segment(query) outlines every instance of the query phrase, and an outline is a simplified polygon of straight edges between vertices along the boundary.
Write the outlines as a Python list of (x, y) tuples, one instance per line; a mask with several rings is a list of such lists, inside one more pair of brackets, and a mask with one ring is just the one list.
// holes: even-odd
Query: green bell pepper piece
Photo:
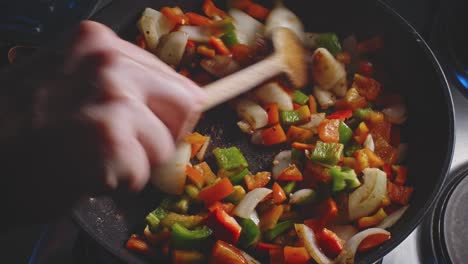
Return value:
[(363, 108), (357, 109), (353, 112), (353, 116), (359, 119), (360, 120), (366, 120), (373, 111), (372, 109), (368, 107), (369, 108)]
[(245, 158), (241, 152), (237, 147), (231, 147), (227, 148), (216, 148), (213, 152), (214, 155), (216, 159), (218, 165), (220, 169), (229, 170), (239, 169), (248, 167), (248, 164)]
[(172, 212), (169, 212), (165, 217), (161, 219), (161, 223), (160, 224), (164, 227), (170, 228), (175, 224), (179, 224), (189, 229), (194, 228), (200, 225), (204, 219), (205, 218), (199, 215), (188, 215), (180, 214)]
[(342, 49), (338, 38), (336, 34), (334, 33), (323, 33), (318, 36), (318, 37), (316, 42), (318, 47), (322, 47), (328, 50), (331, 54), (335, 55), (340, 52), (342, 51)]
[(249, 219), (244, 218), (240, 219), (239, 223), (242, 228), (241, 234), (240, 236), (239, 243), (242, 247), (247, 248), (259, 241), (260, 235), (260, 230), (258, 226), (250, 219)]
[(245, 176), (249, 175), (251, 174), (247, 167), (238, 172), (233, 172), (233, 174), (228, 176), (232, 184), (241, 184), (244, 180)]
[(196, 186), (192, 184), (189, 184), (185, 186), (185, 192), (191, 199), (196, 200), (198, 197), (200, 191)]
[(146, 216), (145, 220), (151, 232), (157, 232), (161, 221), (168, 213), (166, 210), (161, 207), (159, 207), (155, 209), (155, 210), (151, 212)]
[(304, 105), (308, 102), (309, 98), (309, 97), (300, 91), (298, 90), (294, 90), (292, 97), (293, 98), (293, 102), (298, 103), (296, 104)]
[(321, 141), (317, 141), (316, 145), (313, 151), (312, 151), (310, 159), (316, 162), (321, 163), (327, 165), (336, 165), (340, 159), (343, 152), (343, 148), (344, 148), (343, 144), (337, 143), (326, 143)]
[(276, 226), (271, 229), (267, 230), (264, 234), (265, 239), (269, 240), (270, 241), (274, 240), (276, 237), (293, 227), (294, 223), (295, 222), (291, 220), (287, 220), (277, 224)]
[(284, 193), (285, 191), (286, 196), (290, 196), (288, 195), (290, 194), (294, 191), (296, 184), (296, 182), (294, 181), (292, 181), (288, 183), (283, 187)]
[(174, 208), (174, 212), (175, 211), (179, 213), (186, 214), (188, 211), (190, 204), (190, 203), (187, 197), (183, 197), (175, 204)]
[(350, 168), (346, 167), (343, 167), (335, 166), (330, 169), (330, 174), (333, 178), (332, 189), (333, 192), (338, 192), (342, 191), (346, 189), (353, 189), (358, 187), (361, 185), (354, 170)]
[(245, 189), (241, 186), (240, 185), (236, 185), (235, 187), (234, 185), (234, 190), (229, 196), (224, 199), (227, 203), (228, 202), (232, 203), (236, 205), (245, 197), (246, 193)]
[(363, 148), (362, 146), (357, 143), (353, 141), (351, 144), (349, 144), (345, 147), (344, 154), (347, 157), (353, 157), (355, 152), (356, 151)]
[(280, 111), (280, 122), (284, 125), (290, 126), (291, 125), (295, 125), (301, 123), (306, 122), (310, 116), (310, 112), (309, 107), (305, 105), (295, 110), (289, 111)]
[(341, 121), (339, 125), (339, 143), (346, 145), (349, 141), (352, 138), (353, 132), (345, 123)]
[(179, 224), (175, 223), (171, 228), (171, 244), (174, 248), (183, 249), (189, 249), (198, 248), (202, 247), (204, 242), (207, 241), (213, 232), (206, 226), (201, 227), (193, 230), (190, 230)]
[(226, 46), (231, 47), (234, 45), (239, 44), (239, 42), (236, 34), (234, 30), (228, 30), (221, 38), (221, 39)]

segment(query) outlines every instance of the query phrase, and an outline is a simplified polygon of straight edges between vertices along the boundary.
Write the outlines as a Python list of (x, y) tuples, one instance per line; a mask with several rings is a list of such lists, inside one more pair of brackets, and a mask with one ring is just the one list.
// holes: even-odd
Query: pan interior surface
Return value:
[[(438, 63), (432, 53), (417, 32), (382, 2), (367, 0), (363, 1), (328, 1), (314, 2), (311, 7), (305, 8), (302, 1), (290, 1), (286, 3), (302, 20), (307, 31), (316, 32), (337, 32), (341, 39), (353, 33), (361, 40), (378, 34), (383, 36), (385, 41), (385, 54), (377, 58), (386, 74), (383, 78), (384, 89), (396, 91), (404, 96), (409, 114), (407, 124), (403, 129), (403, 140), (409, 144), (408, 162), (410, 178), (415, 189), (410, 207), (401, 220), (391, 229), (392, 239), (379, 247), (357, 257), (356, 263), (372, 263), (381, 258), (395, 247), (409, 235), (419, 223), (434, 201), (450, 165), (454, 140), (453, 107), (447, 83)], [(134, 196), (116, 197), (105, 196), (84, 199), (73, 209), (73, 215), (77, 223), (94, 239), (101, 245), (122, 260), (132, 263), (150, 263), (149, 260), (132, 253), (123, 247), (131, 233), (140, 233), (144, 226), (144, 218), (148, 212), (157, 206), (161, 196), (150, 187), (142, 193)], [(227, 106), (220, 106), (206, 113), (196, 130), (212, 137), (212, 146), (238, 146), (249, 161), (251, 171), (270, 170), (272, 158), (281, 148), (263, 148), (249, 144), (249, 138), (237, 129), (235, 113)], [(202, 1), (148, 1), (136, 0), (129, 3), (117, 3), (95, 16), (96, 20), (108, 25), (115, 30), (123, 37), (133, 41), (136, 31), (136, 20), (146, 6), (158, 9), (166, 5), (179, 6), (185, 11), (200, 11)], [(207, 155), (208, 162), (213, 162), (212, 156)]]

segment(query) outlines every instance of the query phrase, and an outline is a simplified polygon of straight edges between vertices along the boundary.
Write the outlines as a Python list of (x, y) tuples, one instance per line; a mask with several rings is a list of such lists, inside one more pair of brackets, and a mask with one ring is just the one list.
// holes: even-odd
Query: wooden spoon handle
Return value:
[(203, 109), (205, 111), (210, 109), (235, 97), (251, 89), (264, 81), (281, 73), (284, 69), (284, 64), (279, 55), (274, 54), (259, 62), (207, 85), (204, 88), (208, 96), (208, 100)]

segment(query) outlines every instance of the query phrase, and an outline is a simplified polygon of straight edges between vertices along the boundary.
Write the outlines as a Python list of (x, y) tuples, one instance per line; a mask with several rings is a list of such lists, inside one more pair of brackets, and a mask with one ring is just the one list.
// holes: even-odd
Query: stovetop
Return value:
[[(22, 227), (21, 229), (10, 231), (8, 236), (0, 236), (0, 246), (5, 249), (4, 245), (14, 246), (14, 250), (4, 253), (0, 253), (0, 257), (6, 254), (7, 263), (24, 263), (28, 258), (30, 263), (113, 263), (118, 263), (112, 256), (101, 249), (80, 232), (69, 216), (65, 216), (45, 226)], [(447, 62), (447, 55), (434, 40), (438, 38), (431, 38), (438, 8), (440, 0), (414, 0), (410, 1), (400, 0), (384, 0), (392, 6), (416, 28), (430, 44), (440, 61), (449, 81), (455, 109), (455, 132), (456, 142), (449, 177), (454, 176), (456, 171), (468, 166), (468, 140), (468, 124), (468, 98), (461, 92), (460, 85), (454, 77), (452, 70)], [(430, 245), (424, 236), (429, 231), (425, 226), (430, 217), (426, 217), (425, 222), (419, 227), (396, 248), (382, 259), (382, 263), (386, 264), (415, 263), (437, 263), (433, 258)], [(18, 234), (23, 237), (22, 241), (13, 240)], [(105, 0), (109, 2), (113, 0)]]

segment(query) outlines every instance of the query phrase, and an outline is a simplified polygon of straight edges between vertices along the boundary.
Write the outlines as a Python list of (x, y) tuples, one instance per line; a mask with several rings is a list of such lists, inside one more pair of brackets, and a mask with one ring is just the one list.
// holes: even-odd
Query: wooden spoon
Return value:
[(207, 102), (204, 106), (203, 111), (208, 110), (237, 96), (249, 90), (268, 79), (273, 77), (281, 73), (286, 73), (291, 82), (295, 87), (299, 88), (305, 85), (307, 81), (307, 70), (305, 58), (305, 51), (301, 42), (295, 33), (288, 28), (282, 27), (275, 29), (272, 33), (272, 37), (273, 45), (275, 50), (273, 54), (261, 61), (207, 85), (204, 88), (208, 96)]

